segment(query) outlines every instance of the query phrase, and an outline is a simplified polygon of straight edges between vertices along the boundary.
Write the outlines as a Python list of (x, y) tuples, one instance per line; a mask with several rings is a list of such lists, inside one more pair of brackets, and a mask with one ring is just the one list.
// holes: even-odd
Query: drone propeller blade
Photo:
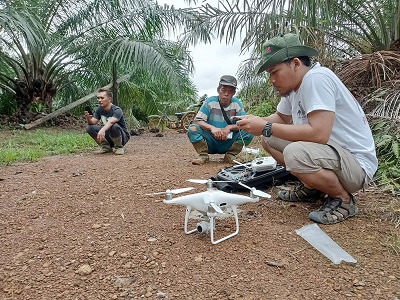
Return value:
[(192, 190), (193, 189), (195, 188), (193, 187), (185, 187), (187, 188), (183, 188), (171, 190), (172, 195), (173, 194), (177, 194)]
[(216, 203), (212, 202), (210, 204), (214, 209), (215, 211), (219, 213), (223, 213), (223, 211)]
[(205, 184), (209, 182), (210, 181), (214, 183), (223, 182), (236, 182), (232, 180), (231, 181), (225, 180), (220, 180), (204, 179), (188, 179), (187, 181), (194, 183)]
[(244, 187), (250, 190), (252, 190), (252, 188), (239, 181), (238, 183)]
[(193, 187), (188, 187), (184, 188), (176, 189), (172, 190), (168, 190), (164, 192), (159, 192), (147, 194), (144, 195), (156, 195), (169, 193), (173, 194), (177, 194), (181, 193), (194, 189)]
[(256, 189), (248, 186), (241, 182), (238, 182), (239, 184), (248, 189), (252, 191), (255, 196), (257, 196), (267, 198), (271, 198), (271, 195), (270, 195), (266, 193)]
[(210, 194), (205, 194), (203, 198), (204, 202), (214, 208), (215, 211), (219, 213), (224, 213), (222, 209), (213, 201), (213, 199)]
[(271, 198), (271, 195), (268, 194), (259, 190), (255, 189), (254, 191), (253, 189), (253, 194), (256, 196), (266, 198)]
[(239, 165), (246, 166), (246, 165), (236, 160), (234, 160), (232, 161)]
[(234, 163), (235, 161), (235, 163), (248, 169), (251, 169), (251, 167), (236, 160), (233, 160)]
[(196, 179), (188, 179), (187, 181), (194, 183), (204, 184), (208, 182), (210, 180)]

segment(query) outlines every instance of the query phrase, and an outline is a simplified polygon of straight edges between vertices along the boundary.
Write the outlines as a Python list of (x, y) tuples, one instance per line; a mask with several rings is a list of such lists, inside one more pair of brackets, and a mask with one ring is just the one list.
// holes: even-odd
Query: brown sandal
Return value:
[(294, 202), (317, 202), (321, 197), (321, 193), (319, 190), (315, 189), (310, 189), (304, 186), (304, 184), (301, 184), (298, 186), (293, 190), (289, 191), (283, 190), (278, 192), (278, 196), (281, 200), (285, 201)]
[(358, 208), (356, 204), (356, 200), (353, 195), (349, 194), (350, 196), (350, 203), (343, 203), (342, 199), (338, 198), (331, 197), (327, 197), (324, 204), (317, 210), (310, 213), (309, 217), (312, 221), (323, 224), (333, 224), (344, 221), (347, 218), (355, 216), (358, 212)]

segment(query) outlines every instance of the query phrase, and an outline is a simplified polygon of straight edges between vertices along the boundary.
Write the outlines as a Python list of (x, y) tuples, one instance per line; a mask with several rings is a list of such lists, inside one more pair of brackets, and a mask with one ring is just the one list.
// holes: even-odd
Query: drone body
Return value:
[[(210, 234), (211, 242), (215, 244), (219, 243), (229, 238), (238, 234), (239, 230), (239, 223), (237, 211), (237, 206), (246, 203), (259, 201), (259, 196), (269, 198), (269, 195), (254, 188), (246, 187), (250, 189), (250, 196), (246, 196), (242, 195), (229, 193), (219, 190), (213, 189), (213, 182), (210, 178), (209, 180), (188, 180), (197, 183), (208, 183), (207, 191), (198, 193), (172, 198), (173, 191), (169, 190), (165, 192), (165, 198), (163, 202), (167, 204), (182, 205), (186, 206), (184, 229), (185, 233), (188, 234), (195, 232), (208, 233)], [(231, 208), (235, 219), (236, 227), (235, 232), (217, 240), (214, 239), (215, 222), (215, 218), (219, 215), (227, 213), (227, 208)], [(190, 213), (192, 209), (196, 210), (206, 216), (209, 221), (203, 221), (197, 224), (197, 228), (190, 230), (188, 228), (188, 222)]]
[[(204, 214), (206, 214), (210, 205), (210, 203), (214, 203), (223, 210), (234, 205), (239, 205), (244, 204), (250, 202), (255, 202), (259, 201), (259, 197), (250, 197), (242, 195), (229, 193), (219, 190), (206, 190), (208, 191), (178, 197), (171, 200), (164, 200), (164, 203), (169, 204), (173, 204), (180, 205), (189, 206), (198, 211)], [(222, 213), (217, 208), (216, 210)]]

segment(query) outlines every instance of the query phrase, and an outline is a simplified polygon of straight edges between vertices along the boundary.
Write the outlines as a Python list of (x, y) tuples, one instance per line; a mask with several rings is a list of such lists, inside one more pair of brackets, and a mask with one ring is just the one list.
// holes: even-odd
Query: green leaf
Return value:
[(397, 159), (399, 158), (399, 143), (397, 141), (393, 141), (392, 144), (392, 149), (394, 154)]

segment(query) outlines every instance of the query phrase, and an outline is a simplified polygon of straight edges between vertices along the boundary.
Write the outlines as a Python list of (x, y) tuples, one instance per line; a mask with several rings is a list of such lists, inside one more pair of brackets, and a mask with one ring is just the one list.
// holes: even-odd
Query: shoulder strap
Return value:
[(231, 120), (229, 119), (224, 108), (222, 106), (220, 102), (221, 101), (218, 101), (222, 112), (224, 118), (227, 123), (228, 124), (232, 124)]

